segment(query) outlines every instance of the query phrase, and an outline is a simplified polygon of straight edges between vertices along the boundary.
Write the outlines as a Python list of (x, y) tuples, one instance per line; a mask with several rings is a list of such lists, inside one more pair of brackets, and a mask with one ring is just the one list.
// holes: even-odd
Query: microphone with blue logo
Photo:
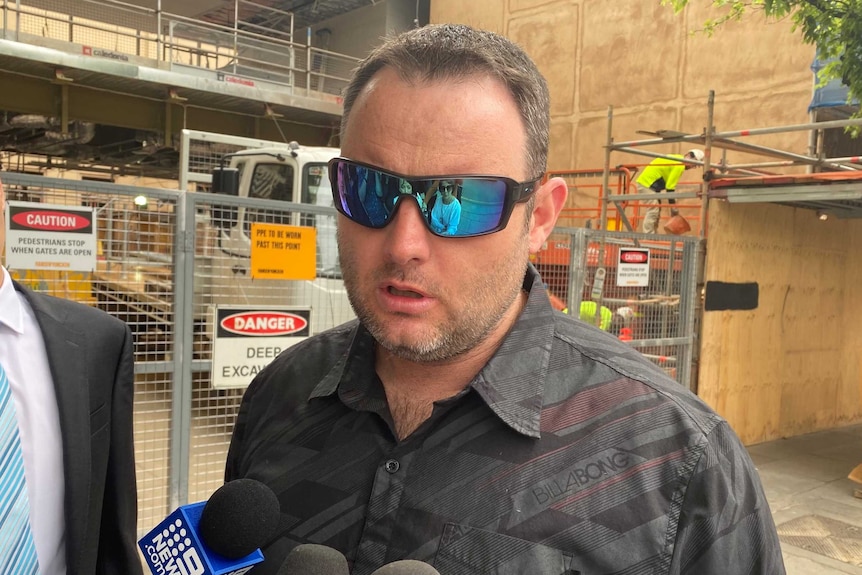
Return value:
[(277, 497), (269, 487), (253, 479), (239, 479), (226, 483), (214, 492), (208, 501), (181, 506), (172, 513), (138, 542), (146, 563), (153, 575), (243, 575), (265, 558), (259, 548), (270, 540), (277, 530), (280, 518), (280, 507)]

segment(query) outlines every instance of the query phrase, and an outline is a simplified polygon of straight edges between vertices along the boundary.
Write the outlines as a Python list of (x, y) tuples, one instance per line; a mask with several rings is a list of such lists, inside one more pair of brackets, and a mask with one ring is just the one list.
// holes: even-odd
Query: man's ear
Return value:
[(556, 224), (557, 219), (565, 204), (568, 192), (566, 182), (561, 178), (551, 178), (541, 186), (537, 192), (533, 209), (529, 237), (530, 253), (537, 253), (543, 246)]

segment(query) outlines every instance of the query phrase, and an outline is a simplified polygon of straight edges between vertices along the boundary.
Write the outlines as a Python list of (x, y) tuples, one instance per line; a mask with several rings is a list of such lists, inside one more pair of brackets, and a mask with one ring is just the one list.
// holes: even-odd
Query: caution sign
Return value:
[(645, 287), (649, 285), (649, 268), (650, 256), (649, 249), (645, 248), (620, 248), (619, 253), (619, 259), (616, 278), (617, 278), (617, 286), (623, 287), (636, 286)]
[(97, 228), (92, 207), (71, 208), (67, 206), (28, 202), (8, 201), (6, 224), (6, 263), (9, 268), (18, 269), (93, 271), (96, 267), (97, 245)]
[(310, 333), (310, 308), (280, 308), (258, 307), (254, 309), (218, 306), (213, 307), (214, 332), (211, 374), (212, 387), (216, 389), (239, 388), (246, 387), (257, 374), (285, 349), (307, 338)]
[(254, 223), (251, 227), (251, 277), (257, 279), (313, 280), (316, 276), (316, 229), (312, 227)]

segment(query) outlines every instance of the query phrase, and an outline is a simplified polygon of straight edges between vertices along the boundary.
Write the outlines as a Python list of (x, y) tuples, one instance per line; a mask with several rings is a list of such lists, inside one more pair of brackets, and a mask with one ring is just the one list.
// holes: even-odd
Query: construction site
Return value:
[[(341, 93), (357, 63), (383, 35), (432, 22), (463, 22), (499, 32), (522, 44), (549, 79), (552, 107), (551, 148), (547, 178), (564, 178), (570, 197), (547, 244), (532, 259), (557, 307), (614, 333), (725, 417), (759, 465), (819, 467), (818, 485), (800, 479), (794, 490), (768, 492), (783, 542), (807, 550), (796, 555), (799, 573), (862, 573), (862, 537), (841, 532), (842, 548), (810, 533), (862, 527), (862, 504), (845, 479), (862, 459), (862, 333), (858, 330), (862, 277), (862, 140), (852, 136), (859, 104), (847, 101), (846, 87), (818, 84), (816, 54), (784, 25), (741, 21), (710, 40), (688, 32), (710, 12), (693, 6), (683, 18), (649, 0), (599, 3), (558, 1), (530, 2), (362, 1), (194, 0), (163, 10), (162, 1), (2, 0), (0, 7), (0, 172), (10, 206), (42, 204), (87, 210), (97, 223), (93, 266), (69, 271), (18, 264), (22, 257), (5, 254), (4, 264), (16, 280), (34, 289), (101, 308), (129, 324), (135, 337), (135, 432), (140, 534), (179, 504), (205, 499), (223, 483), (225, 457), (243, 390), (271, 356), (217, 363), (218, 325), (231, 312), (282, 307), (306, 319), (311, 335), (354, 318), (340, 273), (327, 162), (338, 155)], [(664, 209), (658, 235), (642, 233), (644, 217), (655, 194), (638, 192), (637, 179), (653, 158), (674, 159), (692, 148), (704, 152), (671, 193), (686, 227), (671, 229)], [(315, 232), (313, 241), (295, 237), (303, 273), (253, 263), (286, 253), (254, 241), (254, 233), (286, 225)], [(619, 16), (623, 9), (668, 31), (657, 70), (670, 80), (658, 84), (641, 72), (655, 55), (619, 39), (634, 36), (634, 24)], [(756, 35), (760, 49), (733, 63), (716, 50)], [(219, 193), (218, 169), (236, 168), (235, 193)], [(805, 447), (790, 455), (776, 444), (794, 437)], [(573, 29), (573, 40), (561, 43), (553, 27)], [(589, 63), (608, 61), (604, 75)]]

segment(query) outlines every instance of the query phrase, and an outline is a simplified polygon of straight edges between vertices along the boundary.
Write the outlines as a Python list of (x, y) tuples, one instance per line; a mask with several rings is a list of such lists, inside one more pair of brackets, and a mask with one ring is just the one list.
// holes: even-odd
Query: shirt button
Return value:
[(385, 462), (384, 467), (387, 472), (394, 474), (399, 470), (400, 466), (399, 462), (394, 459), (390, 459)]

